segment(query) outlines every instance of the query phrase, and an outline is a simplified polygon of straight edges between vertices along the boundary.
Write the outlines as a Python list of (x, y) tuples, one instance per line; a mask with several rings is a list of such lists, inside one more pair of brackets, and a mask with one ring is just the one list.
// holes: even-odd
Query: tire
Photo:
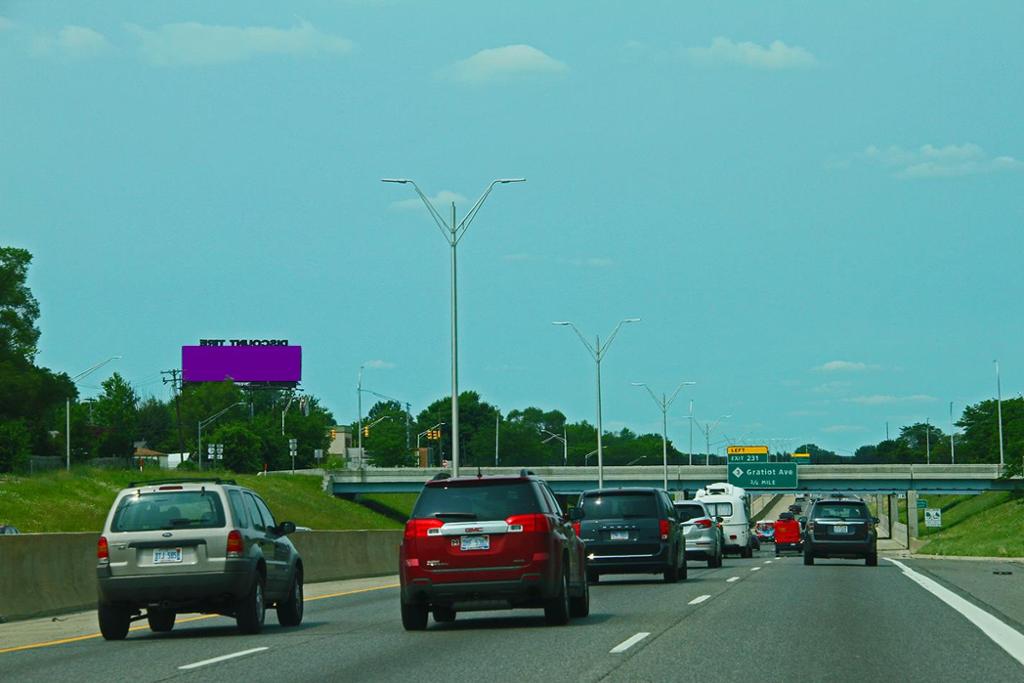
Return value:
[(587, 570), (586, 577), (587, 575), (587, 582), (590, 584), (595, 584), (599, 583), (600, 579), (600, 574), (593, 570)]
[(673, 564), (666, 568), (663, 573), (663, 579), (665, 583), (677, 583), (680, 577), (679, 567), (673, 563)]
[(688, 566), (684, 555), (682, 563), (679, 569), (679, 580), (684, 581), (688, 580)]
[(414, 603), (407, 603), (403, 601), (401, 604), (401, 611), (402, 623), (405, 630), (410, 631), (420, 631), (425, 630), (427, 626), (428, 610), (426, 605)]
[(878, 560), (877, 552), (870, 554), (866, 556), (865, 561), (866, 566), (877, 566)]
[(567, 624), (570, 617), (570, 608), (569, 604), (570, 600), (567, 578), (565, 572), (563, 571), (560, 581), (558, 594), (547, 601), (544, 609), (545, 613), (545, 620), (548, 625), (559, 626)]
[(582, 585), (582, 593), (580, 596), (570, 597), (569, 606), (570, 617), (576, 618), (585, 617), (590, 614), (589, 581), (584, 581)]
[(803, 564), (809, 566), (814, 565), (814, 556), (807, 551), (805, 551), (803, 557)]
[(262, 574), (257, 574), (249, 593), (238, 601), (235, 612), (237, 628), (242, 634), (257, 634), (261, 632), (265, 619), (266, 606), (265, 601), (265, 580)]
[(717, 556), (715, 557), (708, 558), (707, 563), (707, 567), (710, 568), (716, 568), (718, 559)]
[(740, 554), (742, 558), (747, 559), (752, 558), (752, 548), (748, 540), (747, 546), (741, 550)]
[(98, 605), (98, 620), (101, 633), (105, 640), (123, 640), (127, 636), (131, 620), (131, 612), (126, 608), (102, 603)]
[(279, 601), (276, 608), (278, 623), (285, 627), (298, 626), (302, 622), (304, 611), (304, 591), (302, 570), (296, 567), (287, 600)]
[(163, 609), (149, 609), (147, 612), (147, 620), (151, 630), (155, 632), (170, 632), (173, 628), (177, 614), (173, 610)]
[(438, 623), (451, 623), (455, 621), (456, 617), (456, 611), (450, 607), (437, 606), (434, 607), (432, 612), (434, 621)]

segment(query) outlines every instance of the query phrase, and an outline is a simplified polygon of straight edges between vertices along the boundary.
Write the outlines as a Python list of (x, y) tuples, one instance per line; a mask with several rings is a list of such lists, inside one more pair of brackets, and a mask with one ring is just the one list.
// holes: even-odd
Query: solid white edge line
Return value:
[(740, 578), (739, 576), (735, 576), (726, 580), (726, 582), (734, 582), (739, 580)]
[(625, 651), (637, 643), (641, 641), (651, 634), (648, 632), (639, 632), (621, 643), (609, 651), (613, 654), (620, 653)]
[(179, 670), (189, 670), (239, 657), (264, 651), (269, 649), (269, 647), (264, 646), (221, 656), (181, 666), (178, 666)]
[(695, 598), (688, 603), (690, 605), (696, 605), (701, 603), (707, 600), (712, 596), (708, 595), (702, 595), (696, 598)]
[(988, 612), (980, 608), (933, 580), (921, 574), (892, 558), (884, 558), (899, 567), (907, 577), (934, 595), (957, 611), (978, 628), (988, 637), (1024, 666), (1024, 635)]
[(760, 567), (753, 567), (749, 570), (752, 571), (757, 571), (762, 568)]

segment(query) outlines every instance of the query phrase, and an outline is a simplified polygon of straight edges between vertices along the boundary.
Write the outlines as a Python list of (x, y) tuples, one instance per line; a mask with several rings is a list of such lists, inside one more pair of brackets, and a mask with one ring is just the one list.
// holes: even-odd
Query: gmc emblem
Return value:
[(468, 533), (477, 533), (482, 531), (482, 527), (469, 527), (464, 530)]

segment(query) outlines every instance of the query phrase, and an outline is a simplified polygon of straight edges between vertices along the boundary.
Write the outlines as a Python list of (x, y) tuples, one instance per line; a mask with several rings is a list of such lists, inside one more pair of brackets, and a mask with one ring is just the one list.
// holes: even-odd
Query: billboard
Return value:
[(238, 382), (297, 384), (301, 379), (301, 346), (273, 345), (201, 345), (182, 347), (182, 378), (184, 382), (217, 382), (227, 380)]

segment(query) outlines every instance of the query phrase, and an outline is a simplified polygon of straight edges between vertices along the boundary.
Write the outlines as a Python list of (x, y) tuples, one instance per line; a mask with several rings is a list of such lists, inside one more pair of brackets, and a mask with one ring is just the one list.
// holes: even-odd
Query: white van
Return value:
[(714, 493), (697, 497), (698, 502), (702, 502), (712, 517), (721, 517), (724, 542), (724, 553), (738, 553), (741, 557), (748, 558), (752, 557), (752, 548), (750, 522), (745, 502), (742, 498), (732, 495)]

